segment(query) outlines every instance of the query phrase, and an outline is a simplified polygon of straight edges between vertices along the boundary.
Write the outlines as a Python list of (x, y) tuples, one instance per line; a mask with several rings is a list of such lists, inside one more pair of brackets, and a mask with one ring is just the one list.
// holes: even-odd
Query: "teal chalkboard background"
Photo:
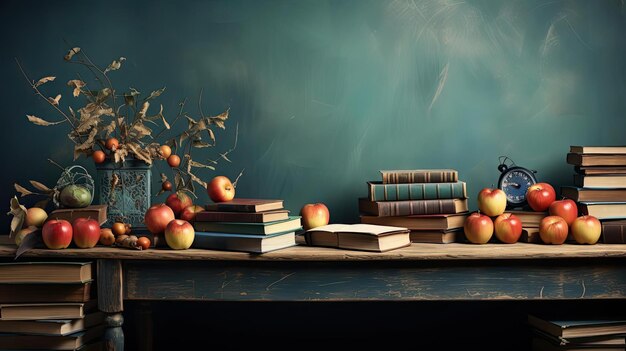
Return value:
[[(63, 164), (71, 164), (71, 146), (65, 126), (42, 128), (27, 123), (26, 113), (57, 119), (48, 106), (36, 98), (19, 74), (13, 58), (18, 57), (33, 78), (53, 74), (60, 78), (46, 87), (50, 93), (63, 92), (62, 106), (72, 99), (64, 81), (75, 78), (78, 67), (62, 62), (69, 43), (83, 47), (102, 67), (121, 55), (128, 59), (121, 71), (110, 74), (119, 91), (132, 86), (145, 93), (167, 85), (167, 91), (160, 99), (170, 119), (184, 96), (191, 100), (189, 111), (195, 114), (198, 94), (204, 88), (204, 112), (214, 115), (230, 107), (231, 117), (226, 131), (218, 134), (218, 151), (223, 151), (232, 146), (235, 125), (239, 125), (239, 146), (230, 156), (232, 163), (221, 162), (216, 173), (234, 177), (245, 168), (237, 190), (238, 196), (284, 198), (287, 207), (296, 213), (304, 203), (322, 201), (329, 206), (333, 221), (357, 222), (356, 198), (366, 194), (365, 181), (379, 178), (378, 169), (411, 168), (457, 168), (472, 197), (483, 187), (497, 183), (497, 156), (508, 155), (520, 165), (538, 170), (538, 179), (557, 185), (571, 184), (572, 168), (565, 163), (565, 156), (571, 144), (626, 144), (624, 111), (626, 106), (626, 12), (623, 1), (345, 1), (244, 1), (11, 1), (0, 4), (2, 111), (3, 171), (0, 176), (3, 202), (13, 194), (12, 182), (34, 179), (53, 184), (59, 172), (45, 160), (50, 157)], [(79, 162), (95, 172), (92, 162), (84, 159)], [(161, 162), (155, 172), (167, 171)], [(202, 193), (199, 203), (209, 201)], [(205, 159), (217, 154), (207, 152)]]

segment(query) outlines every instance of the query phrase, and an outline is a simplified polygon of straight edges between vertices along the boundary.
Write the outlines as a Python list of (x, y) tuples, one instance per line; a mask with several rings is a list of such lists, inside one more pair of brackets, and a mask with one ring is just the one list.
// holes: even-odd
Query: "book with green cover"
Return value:
[(533, 327), (543, 332), (556, 337), (567, 338), (571, 338), (586, 337), (626, 333), (626, 320), (618, 319), (574, 319), (568, 320), (550, 319), (528, 314), (528, 323)]
[(455, 198), (467, 198), (466, 183), (461, 181), (456, 182), (438, 183), (409, 183), (387, 184), (380, 182), (368, 182), (369, 198), (370, 201), (387, 201), (410, 200), (452, 199)]
[(264, 223), (253, 223), (231, 222), (197, 222), (193, 225), (196, 231), (205, 232), (214, 232), (240, 234), (263, 235), (268, 235), (283, 232), (294, 231), (301, 230), (301, 216), (289, 216), (287, 220), (283, 220)]

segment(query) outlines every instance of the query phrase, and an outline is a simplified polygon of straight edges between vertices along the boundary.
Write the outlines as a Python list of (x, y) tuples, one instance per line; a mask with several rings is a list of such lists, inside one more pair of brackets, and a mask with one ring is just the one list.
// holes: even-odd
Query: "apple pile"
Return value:
[[(577, 243), (582, 244), (596, 244), (601, 234), (601, 222), (593, 216), (578, 216), (578, 210), (575, 202), (570, 199), (556, 200), (556, 193), (553, 187), (547, 183), (537, 183), (528, 188), (526, 195), (528, 205), (535, 211), (548, 211), (550, 215), (542, 219), (539, 230), (542, 241), (547, 244), (564, 244), (570, 232)], [(506, 206), (506, 197), (504, 192), (499, 189), (483, 188), (478, 195), (478, 201), (479, 212), (471, 214), (466, 220), (464, 226), (464, 232), (469, 242), (480, 244), (487, 243), (495, 233), (497, 239), (504, 243), (514, 243), (519, 240), (522, 230), (522, 222), (514, 214), (504, 213)]]
[(101, 230), (100, 225), (96, 220), (88, 218), (76, 218), (71, 224), (68, 220), (56, 219), (49, 220), (43, 225), (42, 232), (42, 239), (47, 248), (52, 249), (66, 249), (73, 241), (76, 246), (80, 248), (91, 248), (96, 246), (100, 239), (101, 235)]

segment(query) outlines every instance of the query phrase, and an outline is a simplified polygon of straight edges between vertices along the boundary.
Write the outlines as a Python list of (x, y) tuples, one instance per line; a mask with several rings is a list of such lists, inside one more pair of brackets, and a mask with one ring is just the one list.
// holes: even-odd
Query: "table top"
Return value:
[[(108, 247), (98, 247), (87, 249), (72, 248), (61, 250), (35, 249), (22, 255), (26, 258), (95, 259), (149, 260), (244, 261), (404, 261), (476, 260), (511, 260), (590, 258), (601, 258), (605, 257), (626, 258), (626, 244), (610, 244), (580, 245), (574, 244), (554, 245), (532, 244), (528, 243), (500, 244), (493, 243), (481, 245), (459, 243), (443, 244), (435, 244), (413, 243), (411, 246), (382, 253), (304, 246), (300, 245), (293, 247), (263, 254), (195, 249), (182, 250), (160, 249), (151, 249), (143, 251)], [(0, 257), (11, 258), (15, 255), (16, 245), (0, 245)]]

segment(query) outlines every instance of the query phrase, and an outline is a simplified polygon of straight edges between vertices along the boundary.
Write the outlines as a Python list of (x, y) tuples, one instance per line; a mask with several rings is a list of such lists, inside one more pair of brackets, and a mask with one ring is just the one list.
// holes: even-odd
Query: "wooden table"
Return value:
[[(192, 249), (180, 251), (154, 249), (142, 251), (98, 247), (91, 249), (33, 250), (25, 254), (20, 260), (43, 259), (75, 260), (94, 259), (97, 263), (98, 308), (108, 314), (105, 341), (111, 350), (124, 350), (124, 337), (121, 327), (123, 323), (124, 300), (225, 301), (325, 301), (518, 300), (626, 299), (626, 245), (564, 245), (556, 246), (518, 243), (513, 245), (499, 244), (476, 245), (462, 244), (419, 244), (385, 253), (373, 253), (299, 246), (261, 255)], [(0, 257), (6, 259), (14, 256), (15, 246), (0, 246)], [(148, 335), (144, 346), (149, 349), (151, 342)]]

